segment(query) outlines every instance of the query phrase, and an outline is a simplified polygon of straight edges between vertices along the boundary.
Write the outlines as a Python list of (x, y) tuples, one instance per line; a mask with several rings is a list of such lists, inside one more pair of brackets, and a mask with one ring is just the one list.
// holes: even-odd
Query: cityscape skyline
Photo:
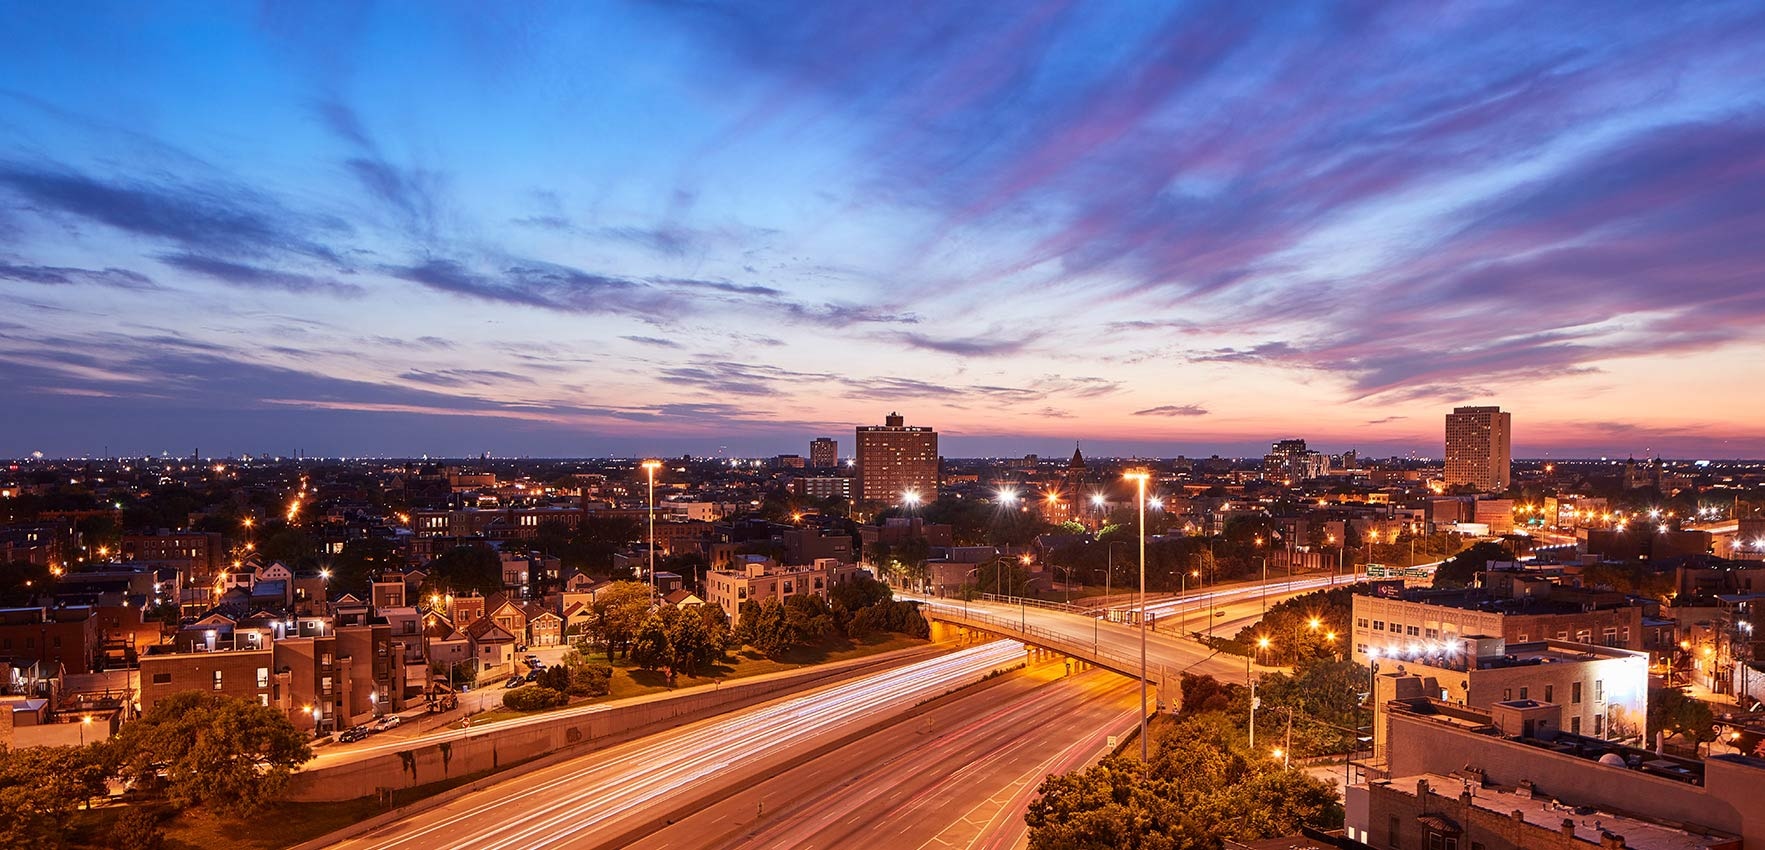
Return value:
[(227, 6), (155, 12), (10, 8), (0, 75), (34, 84), (0, 88), (0, 284), (11, 308), (0, 322), (0, 455), (178, 451), (175, 446), (302, 447), (316, 454), (673, 454), (699, 447), (765, 455), (901, 406), (940, 428), (953, 455), (1022, 454), (1081, 440), (1115, 454), (1243, 453), (1295, 431), (1321, 446), (1438, 455), (1438, 411), (1497, 402), (1527, 417), (1513, 439), (1516, 456), (1765, 457), (1765, 397), (1731, 390), (1760, 374), (1765, 296), (1748, 278), (1764, 259), (1756, 199), (1765, 193), (1765, 68), (1755, 47), (1765, 21), (1745, 3), (1524, 15), (1496, 5), (1445, 13), (1417, 8), (1248, 10), (1230, 5), (1085, 7), (1047, 2), (1029, 10), (934, 8), (901, 20), (880, 9), (598, 6), (591, 10), (440, 8), (422, 20), (366, 6), (297, 15)]

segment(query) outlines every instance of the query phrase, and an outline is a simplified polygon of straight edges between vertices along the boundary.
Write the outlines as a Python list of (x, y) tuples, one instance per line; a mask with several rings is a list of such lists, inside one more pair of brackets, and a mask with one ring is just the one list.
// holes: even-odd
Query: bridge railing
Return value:
[(1046, 600), (1015, 596), (984, 593), (980, 595), (980, 600), (1005, 604), (1017, 605), (1089, 615), (1090, 611), (1067, 602)]
[(1032, 625), (1026, 625), (1018, 620), (971, 611), (967, 613), (948, 605), (935, 605), (934, 618), (961, 625), (977, 625), (1010, 637), (1023, 637), (1031, 643), (1076, 657), (1086, 659), (1125, 675), (1134, 675), (1142, 668), (1139, 656), (1129, 656), (1105, 650), (1095, 643), (1088, 645), (1063, 633)]

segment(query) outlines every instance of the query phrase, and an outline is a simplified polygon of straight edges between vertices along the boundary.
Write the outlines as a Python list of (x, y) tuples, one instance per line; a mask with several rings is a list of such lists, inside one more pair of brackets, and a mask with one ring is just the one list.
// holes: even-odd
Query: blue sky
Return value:
[(1765, 10), (1755, 4), (601, 3), (582, 4), (16, 4), (0, 12), (0, 438), (0, 455), (129, 452), (585, 455), (795, 451), (896, 410), (944, 432), (947, 454), (1057, 452), (1081, 439), (1096, 453), (1244, 453), (1291, 434), (1330, 449), (1439, 454), (1442, 414), (1456, 403), (1498, 403), (1515, 412), (1518, 454), (1765, 457), (1765, 332)]

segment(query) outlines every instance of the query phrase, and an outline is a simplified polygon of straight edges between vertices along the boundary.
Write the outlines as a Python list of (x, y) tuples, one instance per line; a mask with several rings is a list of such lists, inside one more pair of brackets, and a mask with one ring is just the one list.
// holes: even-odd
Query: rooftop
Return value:
[(1432, 793), (1451, 797), (1469, 790), (1473, 806), (1505, 818), (1518, 811), (1523, 813), (1527, 823), (1554, 830), (1572, 823), (1576, 839), (1600, 846), (1602, 833), (1622, 835), (1625, 847), (1639, 850), (1699, 850), (1732, 842), (1733, 836), (1699, 835), (1643, 819), (1564, 802), (1545, 796), (1532, 794), (1529, 789), (1507, 789), (1480, 786), (1472, 780), (1436, 774), (1422, 774), (1391, 779), (1388, 783), (1393, 789), (1413, 794), (1418, 780), (1426, 780)]

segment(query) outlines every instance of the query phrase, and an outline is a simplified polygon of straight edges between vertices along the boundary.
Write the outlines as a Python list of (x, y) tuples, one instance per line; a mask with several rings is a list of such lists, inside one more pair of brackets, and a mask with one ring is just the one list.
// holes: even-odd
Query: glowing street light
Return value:
[(902, 497), (903, 504), (910, 508), (918, 506), (922, 502), (922, 498), (918, 490), (910, 489), (903, 492)]
[(1001, 488), (997, 493), (997, 498), (1000, 503), (1006, 505), (1014, 504), (1019, 498), (1018, 494), (1014, 489), (1008, 488)]

